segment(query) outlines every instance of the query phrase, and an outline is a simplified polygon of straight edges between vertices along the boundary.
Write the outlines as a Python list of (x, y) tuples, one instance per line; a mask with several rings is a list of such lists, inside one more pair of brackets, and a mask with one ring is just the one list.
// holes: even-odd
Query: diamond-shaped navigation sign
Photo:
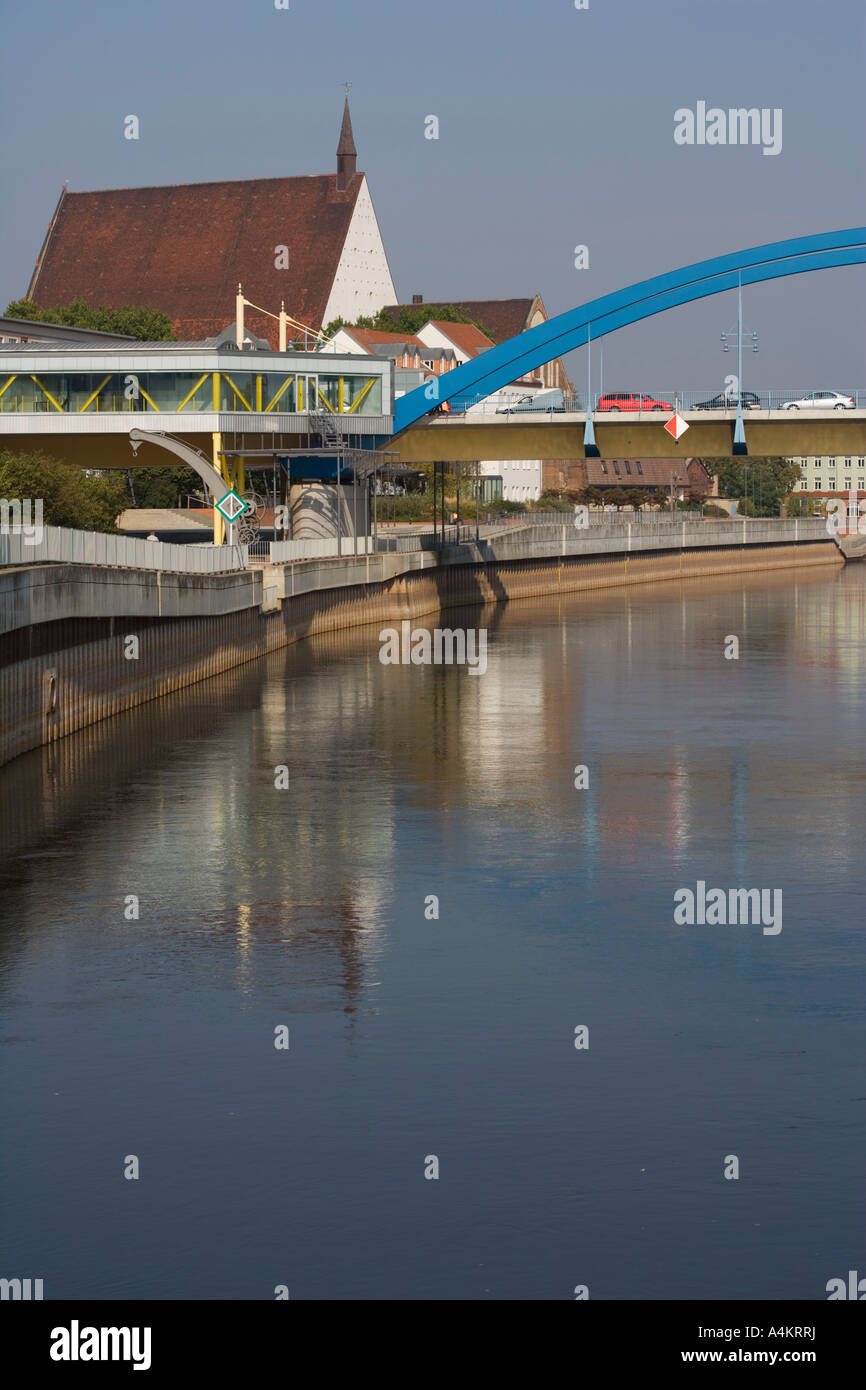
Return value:
[(665, 422), (664, 428), (677, 442), (681, 436), (689, 427), (688, 423), (676, 412), (670, 419)]
[(248, 505), (233, 489), (229, 490), (220, 500), (216, 502), (216, 506), (226, 520), (232, 523), (248, 509)]

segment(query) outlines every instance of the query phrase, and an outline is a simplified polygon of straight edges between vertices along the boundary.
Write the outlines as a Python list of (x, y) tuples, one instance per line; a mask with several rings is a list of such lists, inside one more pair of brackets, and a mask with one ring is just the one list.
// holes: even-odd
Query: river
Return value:
[[(439, 625), (487, 628), (487, 669), (381, 664), (378, 625), (310, 640), (23, 756), (0, 771), (2, 927), (0, 931), (2, 1274), (43, 1278), (46, 1298), (272, 1299), (281, 1287), (294, 1299), (572, 1299), (582, 1286), (592, 1299), (824, 1299), (826, 1281), (862, 1266), (866, 1092), (863, 1063), (866, 568), (854, 566), (622, 589), (448, 614)], [(759, 887), (783, 893), (782, 926), (677, 924), (674, 893)]]

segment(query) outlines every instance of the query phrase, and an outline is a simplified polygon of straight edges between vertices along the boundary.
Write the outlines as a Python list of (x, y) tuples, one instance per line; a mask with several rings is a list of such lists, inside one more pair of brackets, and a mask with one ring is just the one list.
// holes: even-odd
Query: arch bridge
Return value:
[[(405, 462), (449, 458), (581, 457), (584, 451), (580, 428), (586, 425), (585, 414), (543, 423), (513, 419), (455, 418), (456, 414), (549, 361), (636, 322), (687, 303), (743, 286), (814, 271), (866, 263), (866, 226), (781, 241), (705, 260), (655, 277), (585, 303), (492, 348), (395, 402), (394, 444)], [(754, 453), (866, 453), (866, 411), (847, 412), (844, 419), (801, 413), (795, 421), (787, 411), (768, 411), (749, 431), (756, 434)], [(600, 425), (606, 455), (670, 454), (675, 445), (654, 419)], [(689, 432), (689, 452), (711, 458), (733, 453), (732, 421), (721, 412), (698, 417), (698, 436)], [(452, 418), (429, 418), (443, 401), (451, 404)]]

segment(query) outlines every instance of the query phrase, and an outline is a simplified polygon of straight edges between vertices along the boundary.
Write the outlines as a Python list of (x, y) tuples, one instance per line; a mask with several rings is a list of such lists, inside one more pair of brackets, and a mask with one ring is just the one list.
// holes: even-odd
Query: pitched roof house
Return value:
[[(76, 300), (114, 307), (132, 303), (169, 314), (179, 340), (193, 340), (216, 336), (233, 319), (238, 282), (249, 300), (276, 315), (282, 302), (292, 317), (316, 330), (334, 318), (374, 314), (396, 295), (365, 174), (356, 170), (356, 152), (346, 100), (337, 153), (337, 170), (331, 174), (71, 193), (64, 189), (45, 239), (27, 295), (44, 309)], [(277, 347), (277, 327), (272, 319), (249, 310), (246, 321), (251, 331)]]
[[(488, 345), (502, 342), (547, 320), (548, 316), (541, 296), (537, 294), (531, 297), (496, 300), (475, 301), (465, 300), (455, 301), (455, 307), (461, 308), (473, 322), (478, 324), (488, 338)], [(567, 392), (572, 388), (561, 360), (557, 358), (540, 367), (522, 381), (532, 381), (548, 389), (557, 388)], [(446, 301), (425, 303), (422, 296), (416, 295), (410, 305), (387, 304), (384, 311), (395, 316), (403, 309), (414, 312), (421, 308), (429, 313), (437, 328), (454, 340), (454, 334), (467, 326), (435, 321), (435, 309), (445, 307)], [(477, 355), (467, 350), (466, 357)]]
[(437, 375), (458, 366), (462, 359), (452, 346), (430, 346), (420, 336), (397, 332), (388, 332), (343, 325), (329, 341), (326, 351), (338, 353), (364, 353), (393, 359), (396, 367), (419, 370), (425, 369)]

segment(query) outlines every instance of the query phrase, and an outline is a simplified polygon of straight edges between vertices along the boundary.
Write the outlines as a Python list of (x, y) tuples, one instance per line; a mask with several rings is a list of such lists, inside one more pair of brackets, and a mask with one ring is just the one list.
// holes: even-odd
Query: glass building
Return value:
[(229, 350), (201, 344), (160, 343), (83, 349), (60, 343), (0, 344), (0, 417), (23, 415), (81, 417), (119, 418), (120, 429), (129, 427), (129, 415), (168, 415), (195, 421), (195, 417), (210, 417), (199, 428), (221, 428), (214, 416), (232, 415), (231, 429), (273, 427), (278, 416), (282, 428), (292, 428), (286, 417), (303, 417), (312, 414), (351, 417), (359, 424), (391, 417), (393, 409), (393, 367), (387, 360), (324, 356), (319, 353)]

